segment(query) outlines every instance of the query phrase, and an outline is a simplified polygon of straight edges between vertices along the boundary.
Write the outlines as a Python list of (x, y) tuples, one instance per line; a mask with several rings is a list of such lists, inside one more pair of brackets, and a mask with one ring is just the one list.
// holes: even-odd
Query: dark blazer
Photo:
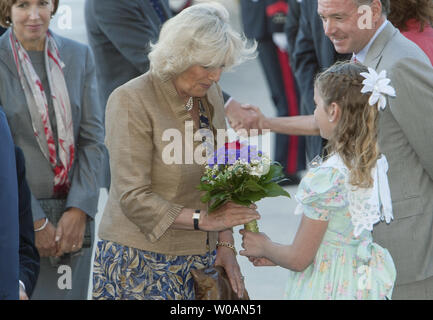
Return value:
[(294, 66), (294, 55), (293, 55), (295, 47), (296, 40), (299, 28), (299, 22), (301, 13), (300, 2), (297, 0), (288, 0), (288, 13), (286, 18), (286, 22), (284, 27), (284, 31), (286, 34), (288, 42), (288, 52), (290, 56), (291, 60), (291, 65)]
[[(314, 99), (314, 80), (316, 75), (320, 72), (334, 64), (338, 60), (345, 60), (350, 59), (350, 55), (340, 55), (336, 52), (332, 43), (325, 34), (323, 28), (323, 24), (317, 12), (318, 0), (308, 0), (300, 2), (300, 14), (299, 27), (293, 53), (294, 71), (297, 82), (300, 89), (301, 101), (302, 102), (300, 110), (302, 115), (309, 115), (313, 114), (315, 108)], [(306, 137), (306, 150), (309, 161), (322, 152), (322, 141), (321, 137)]]
[(256, 1), (252, 0), (241, 0), (241, 16), (244, 29), (245, 36), (250, 39), (255, 39), (258, 41), (269, 39), (272, 37), (268, 24), (266, 14), (266, 0), (260, 0)]
[(19, 262), (20, 266), (19, 275), (19, 279), (24, 283), (28, 297), (30, 298), (36, 283), (40, 267), (39, 263), (40, 259), (35, 243), (34, 226), (32, 217), (31, 200), (31, 193), (25, 177), (25, 161), (23, 153), (19, 147), (15, 147), (15, 153), (17, 173), (18, 183), (19, 205)]
[[(148, 0), (130, 0), (126, 1), (112, 0), (86, 0), (85, 7), (85, 19), (89, 44), (94, 53), (96, 61), (96, 71), (100, 93), (100, 102), (104, 110), (109, 96), (114, 89), (134, 78), (144, 74), (149, 68), (148, 54), (150, 50), (150, 42), (157, 42), (162, 23), (156, 12)], [(165, 15), (170, 19), (171, 13), (167, 0), (159, 0)]]
[(12, 138), (5, 114), (0, 109), (0, 300), (8, 299), (19, 299), (19, 242), (18, 207), (18, 192), (15, 155)]

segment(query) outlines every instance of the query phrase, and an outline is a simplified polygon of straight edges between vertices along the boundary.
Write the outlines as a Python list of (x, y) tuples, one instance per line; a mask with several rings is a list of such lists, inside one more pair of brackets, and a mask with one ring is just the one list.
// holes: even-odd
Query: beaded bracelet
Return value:
[(237, 253), (236, 249), (232, 243), (228, 242), (221, 241), (223, 242), (217, 241), (216, 245), (217, 249), (219, 247), (226, 247), (232, 249), (234, 252), (236, 256), (237, 254)]
[(42, 231), (47, 225), (49, 221), (47, 217), (44, 218), (46, 219), (43, 225), (39, 228), (34, 230), (34, 232)]

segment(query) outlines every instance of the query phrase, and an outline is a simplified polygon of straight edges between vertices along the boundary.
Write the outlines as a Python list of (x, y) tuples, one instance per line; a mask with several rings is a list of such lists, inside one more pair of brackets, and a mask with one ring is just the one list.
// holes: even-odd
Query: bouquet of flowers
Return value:
[[(271, 162), (270, 158), (256, 147), (241, 143), (238, 141), (231, 143), (226, 143), (224, 147), (217, 150), (212, 157), (208, 159), (205, 172), (197, 189), (207, 192), (200, 200), (205, 203), (209, 203), (209, 211), (210, 213), (228, 201), (247, 206), (266, 197), (291, 196), (277, 183), (284, 179), (283, 168), (278, 162)], [(257, 221), (252, 221), (244, 226), (246, 230), (258, 232)]]

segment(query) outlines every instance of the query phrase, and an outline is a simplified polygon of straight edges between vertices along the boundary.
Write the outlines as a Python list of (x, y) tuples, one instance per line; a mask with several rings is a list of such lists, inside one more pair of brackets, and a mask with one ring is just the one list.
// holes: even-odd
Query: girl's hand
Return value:
[(248, 231), (244, 229), (239, 230), (239, 232), (243, 237), (242, 247), (246, 250), (240, 250), (239, 254), (243, 256), (254, 257), (264, 257), (266, 254), (266, 248), (265, 250), (266, 243), (270, 241), (269, 237), (263, 233), (256, 233)]
[(248, 258), (251, 263), (253, 263), (253, 265), (257, 267), (268, 266), (277, 266), (275, 263), (270, 260), (266, 258), (261, 257), (261, 258), (250, 257)]
[(225, 247), (219, 247), (217, 250), (215, 265), (223, 266), (226, 272), (230, 282), (230, 284), (233, 290), (237, 294), (239, 298), (242, 298), (244, 293), (245, 287), (244, 282), (244, 278), (241, 273), (239, 264), (238, 263), (234, 252), (232, 249)]

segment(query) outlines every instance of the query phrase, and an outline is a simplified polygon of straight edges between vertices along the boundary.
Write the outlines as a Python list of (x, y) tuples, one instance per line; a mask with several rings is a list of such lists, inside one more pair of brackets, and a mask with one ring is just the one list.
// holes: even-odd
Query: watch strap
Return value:
[(194, 230), (200, 230), (199, 227), (200, 211), (202, 210), (196, 209), (193, 215), (193, 218)]

